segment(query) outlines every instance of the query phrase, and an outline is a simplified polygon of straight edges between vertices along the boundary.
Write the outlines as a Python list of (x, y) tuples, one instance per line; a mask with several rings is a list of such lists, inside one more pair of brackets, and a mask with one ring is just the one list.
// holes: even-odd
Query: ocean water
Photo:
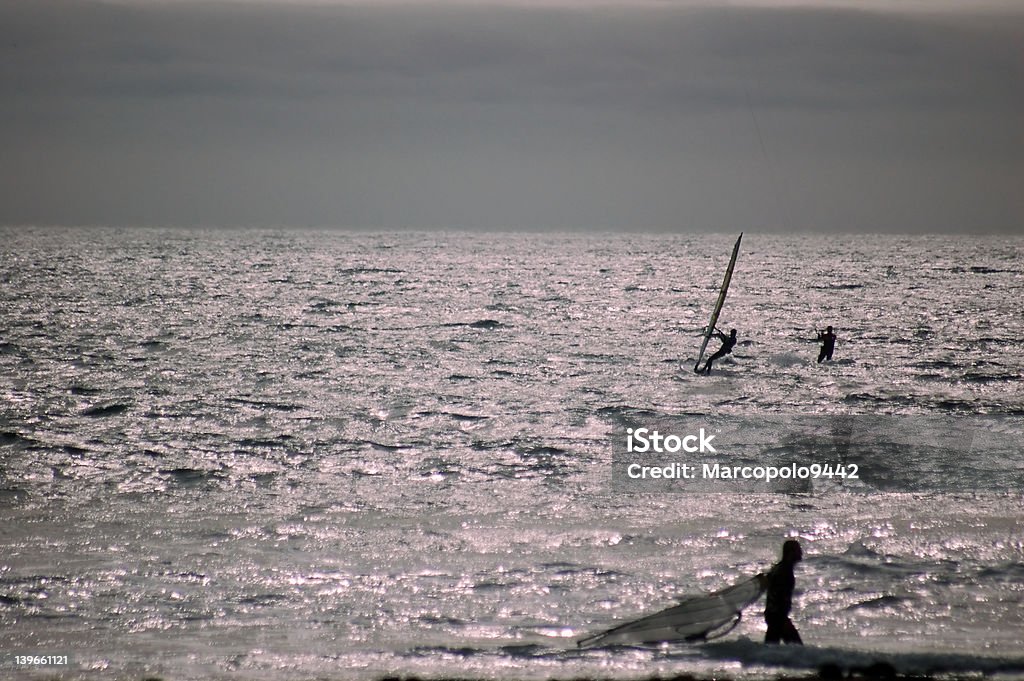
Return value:
[[(636, 678), (676, 673), (763, 678), (836, 661), (847, 668), (883, 660), (901, 670), (1024, 678), (1024, 497), (1022, 491), (1024, 392), (1024, 238), (746, 235), (721, 325), (739, 329), (740, 344), (707, 378), (690, 370), (735, 236), (510, 235), (5, 228), (0, 233), (0, 663), (14, 679), (375, 679), (389, 674), (497, 679)], [(798, 493), (652, 493), (616, 489), (611, 476), (613, 451), (625, 425), (676, 418), (787, 418), (794, 415), (823, 420), (869, 416), (915, 424), (980, 419), (1002, 433), (1003, 446), (987, 448), (983, 431), (971, 440), (975, 467), (956, 466), (958, 439), (912, 463), (935, 477), (924, 490), (873, 485), (818, 487)], [(755, 605), (731, 634), (708, 644), (576, 650), (575, 639), (769, 568), (787, 536), (805, 545), (793, 618), (808, 644), (804, 649), (762, 646), (763, 624)], [(829, 323), (838, 331), (835, 361), (817, 365), (815, 331)], [(14, 655), (68, 655), (67, 667), (17, 665)], [(901, 468), (899, 448), (884, 451), (890, 477)]]

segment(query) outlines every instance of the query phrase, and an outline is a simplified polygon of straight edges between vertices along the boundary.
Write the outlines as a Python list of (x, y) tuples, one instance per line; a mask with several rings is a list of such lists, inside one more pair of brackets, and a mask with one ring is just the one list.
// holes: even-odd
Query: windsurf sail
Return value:
[(731, 257), (710, 321), (706, 330), (694, 369), (695, 372), (699, 372), (701, 361), (705, 353), (708, 344), (712, 336), (715, 332), (715, 328), (721, 311), (724, 304), (739, 251), (743, 233), (741, 232), (734, 246)]
[(686, 597), (677, 605), (657, 613), (581, 639), (577, 644), (580, 648), (611, 645), (636, 645), (707, 640), (716, 631), (728, 626), (719, 636), (727, 632), (738, 623), (742, 610), (758, 599), (763, 592), (761, 575), (757, 575), (714, 593)]

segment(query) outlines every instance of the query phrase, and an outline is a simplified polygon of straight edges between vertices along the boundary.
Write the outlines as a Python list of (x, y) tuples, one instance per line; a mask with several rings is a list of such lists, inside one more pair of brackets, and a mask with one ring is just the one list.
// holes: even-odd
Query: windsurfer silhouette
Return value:
[(792, 599), (795, 586), (794, 566), (802, 560), (802, 550), (798, 541), (790, 539), (783, 543), (781, 560), (773, 566), (767, 575), (761, 575), (762, 583), (767, 592), (764, 616), (767, 627), (764, 643), (769, 644), (783, 643), (802, 645), (802, 639), (789, 617), (792, 606)]
[(731, 353), (737, 341), (737, 333), (736, 329), (731, 329), (729, 337), (716, 328), (715, 335), (724, 342), (720, 349), (710, 356), (701, 372), (708, 375), (711, 371), (713, 361)]
[(817, 340), (823, 342), (817, 359), (817, 363), (821, 363), (824, 359), (832, 360), (836, 339), (832, 326), (828, 326), (825, 332), (818, 331)]

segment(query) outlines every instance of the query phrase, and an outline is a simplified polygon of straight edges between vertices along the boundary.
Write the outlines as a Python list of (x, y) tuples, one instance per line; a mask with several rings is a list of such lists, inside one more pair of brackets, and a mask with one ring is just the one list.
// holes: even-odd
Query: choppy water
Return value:
[[(64, 678), (372, 679), (386, 674), (471, 675), (497, 679), (596, 676), (625, 679), (675, 671), (760, 676), (837, 658), (856, 665), (881, 652), (900, 669), (1024, 673), (1024, 500), (1019, 489), (1000, 493), (620, 494), (610, 489), (611, 438), (625, 421), (685, 414), (878, 414), (956, 418), (983, 415), (1014, 423), (1024, 415), (1024, 239), (746, 236), (722, 324), (740, 329), (741, 345), (710, 379), (689, 372), (734, 237), (387, 235), (298, 232), (0, 229), (0, 654), (70, 654), (75, 662)], [(770, 566), (785, 535), (804, 538), (796, 620), (812, 650), (765, 649), (756, 611), (719, 643), (656, 649), (574, 650), (573, 639)], [(814, 326), (837, 326), (836, 362), (817, 366)], [(1022, 466), (1002, 449), (988, 470)], [(14, 673), (50, 678), (54, 669)]]

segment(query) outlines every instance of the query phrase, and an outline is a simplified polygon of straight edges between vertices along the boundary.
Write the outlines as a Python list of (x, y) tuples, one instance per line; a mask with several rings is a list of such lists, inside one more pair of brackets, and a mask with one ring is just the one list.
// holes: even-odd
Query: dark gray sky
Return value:
[(397, 228), (773, 231), (798, 230), (1024, 233), (1024, 5), (1018, 2), (965, 3), (870, 2), (666, 2), (577, 0), (288, 2), (145, 0), (0, 0), (0, 224), (233, 225)]

